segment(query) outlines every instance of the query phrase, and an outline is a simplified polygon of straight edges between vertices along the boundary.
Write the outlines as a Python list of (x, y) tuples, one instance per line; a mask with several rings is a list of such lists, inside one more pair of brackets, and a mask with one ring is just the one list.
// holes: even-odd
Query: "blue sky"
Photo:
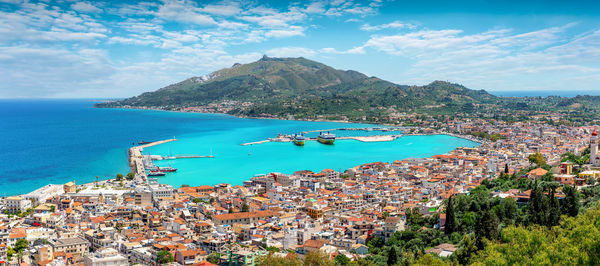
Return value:
[(193, 76), (200, 76), (233, 64), (253, 62), (264, 54), (275, 57), (305, 57), (342, 69), (351, 69), (400, 84), (423, 85), (435, 80), (445, 80), (462, 84), (470, 88), (491, 91), (586, 91), (600, 95), (600, 5), (592, 1), (351, 1), (196, 1), (176, 0), (154, 1), (40, 1), (0, 0), (0, 98), (56, 98), (127, 97), (154, 90)]

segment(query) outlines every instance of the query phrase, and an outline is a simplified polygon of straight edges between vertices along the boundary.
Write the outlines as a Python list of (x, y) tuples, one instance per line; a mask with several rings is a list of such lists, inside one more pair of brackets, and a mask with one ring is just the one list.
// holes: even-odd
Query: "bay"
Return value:
[[(325, 145), (309, 140), (303, 148), (289, 143), (268, 143), (242, 147), (242, 143), (263, 140), (281, 133), (291, 134), (303, 131), (347, 127), (363, 127), (367, 125), (329, 122), (317, 122), (264, 119), (245, 119), (219, 114), (182, 113), (147, 110), (109, 109), (98, 109), (90, 107), (99, 100), (79, 100), (0, 100), (0, 196), (26, 193), (50, 183), (59, 184), (75, 180), (78, 184), (94, 181), (97, 175), (100, 179), (112, 178), (118, 173), (126, 174), (129, 170), (127, 163), (127, 149), (139, 141), (154, 141), (176, 137), (178, 141), (145, 149), (144, 154), (170, 155), (177, 154), (213, 154), (215, 158), (182, 159), (157, 161), (157, 165), (170, 165), (179, 169), (176, 173), (171, 173), (159, 180), (177, 187), (182, 184), (195, 185), (224, 183), (239, 184), (257, 174), (273, 172), (293, 173), (298, 170), (320, 171), (325, 168), (344, 170), (359, 164), (378, 161), (388, 162), (409, 157), (426, 157), (450, 151), (459, 146), (472, 147), (478, 144), (464, 139), (444, 135), (426, 136), (405, 136), (391, 142), (381, 142), (365, 143), (354, 140), (337, 140), (334, 145)], [(383, 134), (379, 132), (335, 131), (339, 135), (358, 135)]]

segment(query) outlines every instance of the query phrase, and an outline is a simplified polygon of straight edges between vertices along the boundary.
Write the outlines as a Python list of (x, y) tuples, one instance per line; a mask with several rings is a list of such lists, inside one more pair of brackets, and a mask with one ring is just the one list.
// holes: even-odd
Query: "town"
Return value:
[[(374, 162), (353, 167), (342, 172), (327, 169), (317, 172), (301, 169), (293, 173), (273, 173), (253, 177), (241, 184), (230, 184), (172, 187), (146, 175), (140, 149), (132, 148), (130, 154), (131, 174), (78, 186), (75, 182), (48, 185), (25, 195), (4, 197), (0, 204), (0, 265), (215, 265), (257, 265), (265, 257), (305, 256), (314, 252), (349, 261), (361, 259), (370, 254), (369, 241), (375, 238), (388, 242), (396, 233), (408, 229), (409, 217), (418, 214), (434, 220), (434, 229), (444, 230), (446, 222), (445, 206), (451, 196), (468, 194), (483, 183), (503, 175), (515, 175), (522, 180), (535, 180), (550, 176), (556, 183), (582, 188), (595, 185), (600, 175), (600, 156), (598, 152), (598, 127), (555, 125), (534, 121), (511, 123), (478, 119), (450, 120), (435, 129), (424, 127), (414, 128), (410, 134), (451, 134), (476, 139), (482, 144), (474, 148), (458, 148), (447, 154), (441, 154), (426, 158), (410, 158), (388, 162)], [(526, 204), (531, 196), (531, 190), (507, 189), (492, 192), (493, 197), (512, 198), (520, 205)], [(458, 249), (455, 244), (442, 243), (426, 248), (425, 253), (441, 257), (451, 256)], [(577, 158), (589, 152), (589, 161), (565, 161), (565, 153)], [(560, 199), (564, 194), (559, 186), (556, 196)]]

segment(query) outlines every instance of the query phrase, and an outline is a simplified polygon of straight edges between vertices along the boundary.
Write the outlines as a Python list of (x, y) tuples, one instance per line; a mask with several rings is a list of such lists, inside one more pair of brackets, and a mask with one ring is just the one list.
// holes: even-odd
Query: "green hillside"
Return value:
[(149, 107), (170, 110), (218, 103), (226, 101), (249, 102), (247, 106), (232, 109), (227, 112), (238, 115), (255, 116), (271, 115), (276, 116), (293, 115), (299, 118), (309, 118), (317, 116), (338, 116), (355, 117), (368, 114), (375, 108), (391, 108), (405, 110), (431, 105), (440, 105), (454, 108), (461, 105), (493, 102), (497, 97), (483, 91), (471, 90), (460, 85), (439, 81), (423, 86), (411, 86), (399, 85), (373, 77), (369, 77), (359, 72), (338, 70), (320, 63), (303, 58), (270, 58), (266, 56), (259, 60), (248, 64), (236, 64), (231, 67), (214, 72), (206, 77), (194, 77), (152, 92), (144, 93), (138, 96), (115, 102), (97, 104), (96, 107)]

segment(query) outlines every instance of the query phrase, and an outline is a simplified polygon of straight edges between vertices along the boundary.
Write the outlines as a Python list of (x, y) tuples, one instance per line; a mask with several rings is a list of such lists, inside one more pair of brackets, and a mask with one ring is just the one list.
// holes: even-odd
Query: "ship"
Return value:
[(165, 176), (166, 174), (165, 172), (159, 171), (150, 171), (150, 173), (148, 173), (148, 176)]
[(317, 138), (318, 141), (323, 144), (333, 144), (335, 140), (335, 135), (328, 132), (327, 133), (323, 133), (321, 132)]
[(177, 170), (177, 168), (174, 168), (170, 166), (166, 166), (168, 167), (157, 167), (158, 169), (158, 171), (163, 172), (176, 172)]
[(304, 146), (305, 144), (305, 137), (302, 135), (295, 135), (293, 139), (293, 143), (298, 146)]

